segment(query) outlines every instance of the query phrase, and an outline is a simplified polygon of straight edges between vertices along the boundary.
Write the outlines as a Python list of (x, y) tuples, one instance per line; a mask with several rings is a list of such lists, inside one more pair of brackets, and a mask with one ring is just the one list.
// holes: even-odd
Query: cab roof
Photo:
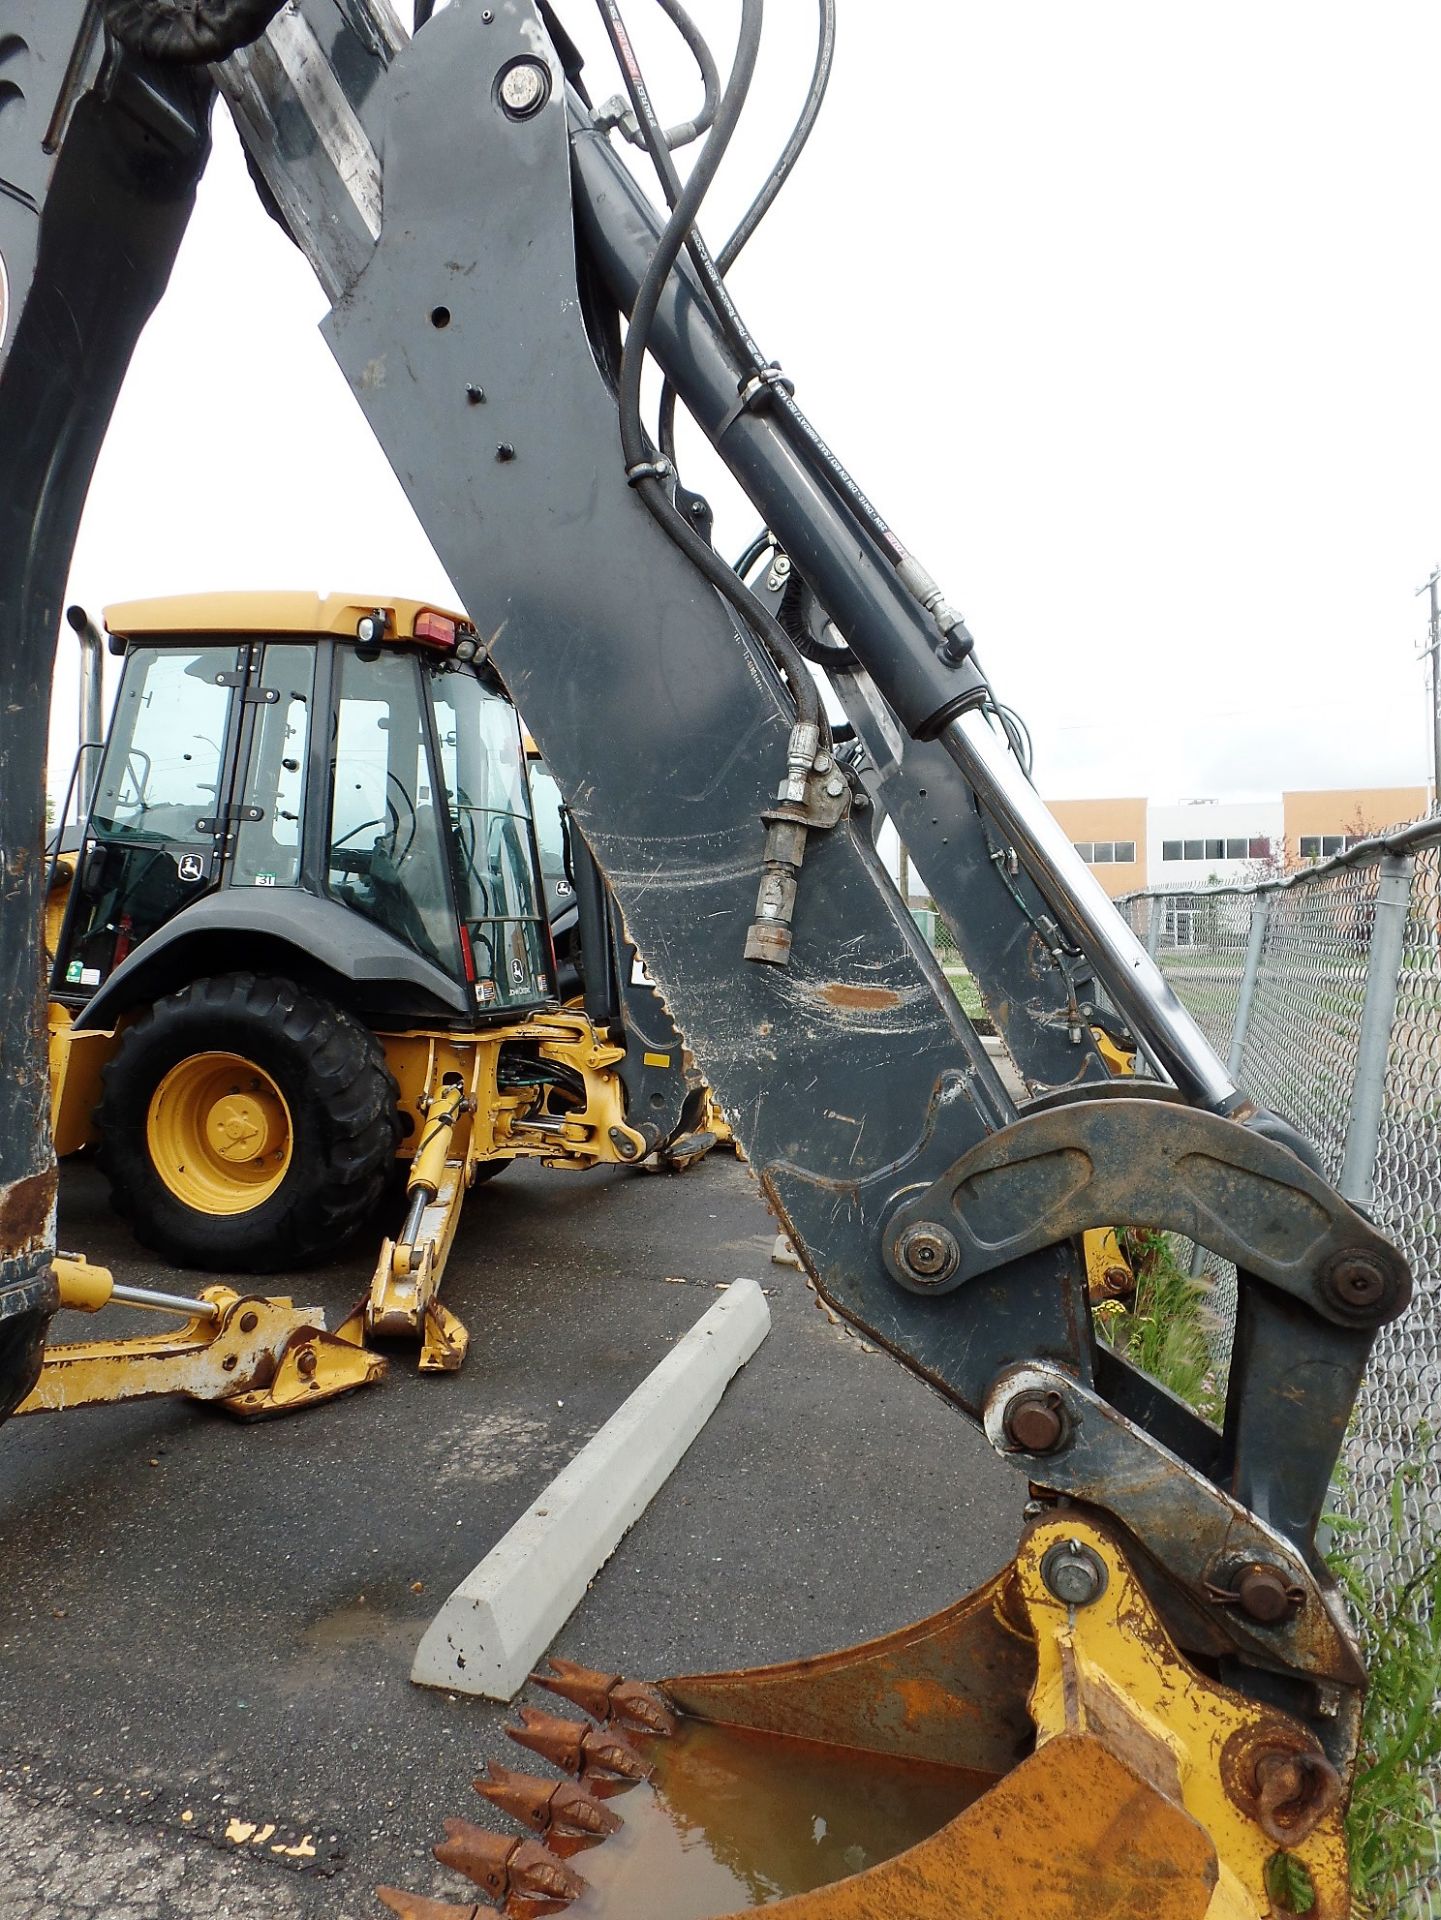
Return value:
[(359, 620), (383, 608), (390, 616), (387, 638), (395, 642), (414, 639), (417, 618), (425, 612), (439, 614), (464, 629), (470, 627), (466, 616), (438, 603), (389, 596), (321, 595), (303, 592), (241, 591), (168, 596), (118, 603), (104, 609), (105, 628), (117, 638), (129, 640), (144, 636), (204, 634), (339, 635), (354, 638)]

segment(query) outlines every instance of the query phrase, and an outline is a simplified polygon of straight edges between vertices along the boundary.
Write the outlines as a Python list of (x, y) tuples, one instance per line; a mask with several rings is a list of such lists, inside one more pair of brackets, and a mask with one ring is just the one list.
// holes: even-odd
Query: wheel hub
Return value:
[(187, 1207), (212, 1215), (245, 1213), (259, 1206), (278, 1189), (289, 1167), (292, 1149), (291, 1114), (280, 1088), (266, 1071), (238, 1054), (217, 1052), (192, 1055), (170, 1068), (154, 1091), (147, 1115), (147, 1143), (152, 1163), (168, 1190)]
[(270, 1122), (264, 1106), (254, 1097), (244, 1092), (225, 1095), (212, 1106), (205, 1120), (206, 1137), (213, 1151), (225, 1160), (233, 1162), (263, 1157), (269, 1149), (271, 1138)]

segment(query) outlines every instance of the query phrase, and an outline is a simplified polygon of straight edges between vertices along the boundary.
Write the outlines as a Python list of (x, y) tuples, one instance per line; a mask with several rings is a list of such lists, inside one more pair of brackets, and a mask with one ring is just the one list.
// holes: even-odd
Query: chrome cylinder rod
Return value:
[(215, 1302), (148, 1289), (117, 1284), (111, 1290), (110, 1301), (148, 1310), (162, 1311), (215, 1322), (220, 1316), (221, 1309)]
[(942, 741), (1064, 926), (1088, 956), (1098, 978), (1134, 1032), (1189, 1100), (1223, 1112), (1234, 1102), (1237, 1088), (1195, 1021), (1178, 1000), (1153, 959), (1145, 951), (982, 712), (972, 709), (945, 726)]

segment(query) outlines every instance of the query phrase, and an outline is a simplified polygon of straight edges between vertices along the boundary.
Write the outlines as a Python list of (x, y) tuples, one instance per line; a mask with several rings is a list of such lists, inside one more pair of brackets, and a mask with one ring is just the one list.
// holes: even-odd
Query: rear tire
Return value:
[(351, 1015), (283, 978), (237, 973), (202, 979), (143, 1011), (125, 1032), (105, 1074), (97, 1117), (98, 1161), (109, 1182), (113, 1204), (141, 1242), (174, 1264), (210, 1270), (267, 1272), (307, 1264), (335, 1250), (372, 1215), (385, 1187), (398, 1139), (398, 1092), (377, 1039)]

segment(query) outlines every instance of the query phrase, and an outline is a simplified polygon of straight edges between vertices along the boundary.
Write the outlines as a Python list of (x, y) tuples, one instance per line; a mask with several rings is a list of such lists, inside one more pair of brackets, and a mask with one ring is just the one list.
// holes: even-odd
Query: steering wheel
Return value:
[(387, 819), (379, 816), (363, 821), (330, 844), (332, 854), (342, 848), (357, 835), (373, 827), (383, 827), (392, 840), (398, 835), (400, 824), (400, 814), (391, 802), (387, 801), (386, 806)]

